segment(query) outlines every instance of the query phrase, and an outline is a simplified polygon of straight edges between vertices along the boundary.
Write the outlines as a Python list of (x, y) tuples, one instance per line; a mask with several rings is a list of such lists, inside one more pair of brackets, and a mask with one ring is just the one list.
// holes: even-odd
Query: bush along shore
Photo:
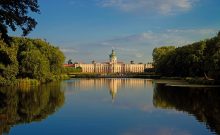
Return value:
[(67, 78), (68, 76), (64, 74), (63, 65), (65, 59), (64, 54), (60, 51), (58, 47), (55, 47), (47, 42), (43, 40), (39, 39), (34, 39), (19, 37), (12, 37), (9, 44), (7, 44), (2, 40), (0, 40), (0, 86), (24, 84), (37, 85), (41, 83), (45, 83), (51, 81)]

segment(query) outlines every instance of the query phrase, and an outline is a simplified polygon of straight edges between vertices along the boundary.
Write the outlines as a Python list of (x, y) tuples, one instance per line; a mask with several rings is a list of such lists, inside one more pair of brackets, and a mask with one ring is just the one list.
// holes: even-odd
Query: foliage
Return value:
[(73, 67), (64, 67), (63, 69), (63, 73), (71, 74), (72, 73), (77, 73), (82, 72), (82, 68), (80, 67), (75, 67), (77, 68)]
[(73, 64), (72, 60), (70, 58), (68, 61), (68, 64)]
[(51, 80), (52, 77), (61, 75), (63, 67), (64, 59), (65, 58), (62, 52), (56, 47), (54, 47), (48, 43), (44, 41), (39, 39), (35, 39), (21, 38), (13, 37), (11, 43), (10, 41), (11, 46), (8, 46), (5, 42), (1, 40), (0, 43), (0, 85), (6, 85), (12, 83), (17, 78), (26, 78), (39, 80), (41, 82), (45, 82)]
[(16, 79), (16, 75), (18, 74), (18, 62), (16, 57), (17, 55), (16, 47), (8, 47), (1, 39), (0, 42), (0, 85), (6, 85), (4, 84), (8, 85), (9, 84)]
[(7, 32), (8, 34), (8, 27), (10, 27), (14, 32), (18, 26), (23, 32), (23, 34), (24, 36), (28, 34), (36, 26), (37, 22), (32, 17), (28, 16), (29, 14), (29, 12), (36, 13), (40, 13), (38, 2), (37, 0), (1, 0), (0, 3), (0, 34), (1, 38), (8, 42), (9, 38)]
[(38, 39), (37, 40), (33, 40), (33, 43), (40, 51), (49, 61), (50, 68), (50, 72), (53, 74), (58, 75), (62, 72), (63, 65), (65, 58), (63, 54), (59, 49), (59, 48), (52, 46), (48, 43), (42, 40)]
[(23, 77), (27, 77), (33, 79), (37, 79), (43, 81), (45, 80), (42, 80), (50, 76), (49, 66), (49, 62), (48, 59), (45, 58), (43, 54), (41, 54), (39, 50), (29, 50), (31, 51), (23, 52), (20, 55), (21, 59), (20, 64), (20, 70), (19, 74)]
[(17, 86), (20, 88), (24, 89), (28, 89), (33, 86), (38, 86), (39, 85), (39, 81), (35, 79), (24, 78), (22, 79), (18, 79), (17, 82)]
[(220, 79), (220, 33), (218, 33), (218, 35), (210, 39), (193, 43), (185, 46), (176, 48), (174, 47), (169, 46), (165, 47), (155, 48), (153, 52), (153, 56), (154, 66), (157, 73), (167, 76), (179, 76), (183, 77), (192, 76), (196, 76), (201, 77), (207, 74), (209, 76), (215, 79)]
[(156, 72), (163, 72), (167, 70), (166, 66), (165, 66), (169, 60), (170, 55), (174, 53), (175, 49), (175, 47), (173, 46), (164, 46), (166, 47), (155, 48), (153, 51), (153, 56), (154, 64), (153, 62), (154, 67), (158, 67), (156, 68)]

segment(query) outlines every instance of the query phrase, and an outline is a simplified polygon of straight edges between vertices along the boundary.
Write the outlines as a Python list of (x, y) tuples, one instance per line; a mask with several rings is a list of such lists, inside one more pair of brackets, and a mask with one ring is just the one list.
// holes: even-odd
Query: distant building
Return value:
[(130, 72), (137, 73), (144, 72), (145, 69), (152, 69), (153, 67), (151, 63), (145, 64), (142, 63), (136, 64), (132, 61), (130, 64), (126, 64), (122, 62), (119, 62), (118, 63), (116, 54), (114, 50), (112, 50), (112, 52), (109, 56), (109, 62), (96, 63), (94, 60), (91, 64), (79, 63), (72, 65), (75, 67), (80, 67), (82, 68), (82, 72), (93, 73), (126, 73)]

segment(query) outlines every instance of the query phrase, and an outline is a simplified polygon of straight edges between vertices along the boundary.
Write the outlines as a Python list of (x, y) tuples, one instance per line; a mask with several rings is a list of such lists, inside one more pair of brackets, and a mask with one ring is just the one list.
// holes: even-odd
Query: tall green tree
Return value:
[(169, 66), (171, 54), (175, 53), (175, 47), (173, 46), (163, 46), (165, 47), (155, 48), (153, 51), (153, 63), (156, 70), (156, 72), (163, 73), (169, 69), (172, 69), (167, 67), (169, 67)]
[(177, 76), (185, 77), (187, 76), (191, 76), (204, 77), (207, 79), (211, 78), (220, 80), (220, 31), (215, 37), (201, 41), (186, 45), (181, 47), (175, 48), (168, 46), (157, 48), (154, 49), (153, 54), (154, 65), (157, 73), (164, 75)]
[(10, 46), (9, 46), (2, 40), (0, 40), (0, 85), (7, 85), (13, 83), (18, 78), (25, 78), (36, 79), (40, 81), (40, 82), (51, 81), (59, 78), (62, 73), (64, 60), (65, 58), (63, 53), (56, 47), (54, 47), (48, 43), (44, 41), (39, 39), (35, 39), (23, 38), (13, 37), (10, 42)]
[(58, 47), (55, 47), (44, 41), (39, 39), (35, 40), (33, 40), (33, 43), (40, 51), (49, 61), (50, 67), (50, 72), (55, 75), (57, 75), (61, 73), (62, 72), (63, 64), (65, 60), (65, 58), (64, 54), (60, 51)]
[(20, 70), (20, 74), (24, 77), (28, 77), (32, 79), (37, 79), (43, 81), (45, 81), (45, 79), (50, 77), (49, 65), (49, 61), (43, 56), (39, 50), (34, 50), (34, 49), (29, 51), (23, 52), (21, 54)]
[(40, 13), (38, 2), (37, 0), (0, 0), (0, 37), (5, 40), (8, 44), (9, 43), (8, 28), (10, 28), (14, 31), (16, 31), (17, 26), (18, 27), (23, 31), (23, 35), (26, 36), (29, 32), (33, 30), (37, 24), (36, 20), (33, 18), (29, 16), (30, 12), (36, 13)]
[(16, 76), (18, 73), (18, 65), (17, 56), (16, 58), (17, 54), (17, 48), (15, 46), (11, 47), (8, 47), (1, 39), (0, 42), (0, 86), (3, 85), (9, 84), (13, 82), (16, 78)]

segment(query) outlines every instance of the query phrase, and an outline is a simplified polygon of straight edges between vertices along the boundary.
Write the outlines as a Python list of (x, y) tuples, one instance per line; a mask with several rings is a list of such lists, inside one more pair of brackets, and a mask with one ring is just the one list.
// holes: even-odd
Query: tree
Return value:
[(173, 61), (169, 61), (172, 60), (171, 57), (172, 56), (175, 54), (175, 47), (173, 46), (163, 46), (165, 47), (155, 48), (153, 51), (153, 64), (155, 68), (157, 73), (161, 73), (163, 74), (169, 72), (169, 74), (171, 73), (167, 70), (171, 70), (172, 68), (170, 66), (172, 62)]
[(18, 26), (23, 32), (23, 36), (25, 36), (30, 33), (29, 32), (33, 30), (37, 24), (37, 23), (34, 18), (33, 18), (29, 16), (28, 17), (29, 11), (36, 13), (40, 13), (38, 2), (37, 0), (1, 0), (0, 3), (0, 38), (2, 38), (5, 42), (9, 43), (8, 28), (9, 26), (15, 32)]
[(176, 76), (185, 77), (189, 76), (198, 77), (204, 77), (204, 75), (206, 79), (211, 79), (208, 77), (219, 80), (220, 78), (220, 31), (215, 37), (201, 41), (186, 45), (181, 47), (175, 48), (167, 46), (156, 48), (153, 51), (153, 57), (154, 65), (156, 72), (162, 75), (169, 76)]
[(17, 55), (17, 51), (16, 47), (8, 47), (1, 39), (0, 42), (0, 86), (2, 85), (6, 85), (11, 84), (16, 78), (17, 73), (18, 75), (18, 62), (16, 57)]
[(72, 60), (70, 58), (68, 61), (68, 64), (73, 64)]
[(37, 40), (33, 40), (33, 43), (40, 51), (49, 61), (50, 68), (50, 72), (55, 75), (57, 75), (61, 73), (62, 72), (63, 64), (65, 60), (65, 58), (64, 54), (60, 51), (58, 47), (55, 47), (44, 41), (39, 39), (35, 39)]
[(58, 77), (60, 76), (63, 69), (63, 65), (64, 61), (65, 58), (63, 53), (56, 47), (54, 47), (48, 43), (42, 40), (38, 39), (20, 38), (15, 38), (15, 37), (11, 40), (14, 41), (10, 44), (13, 46), (17, 46), (18, 47), (17, 52), (17, 59), (19, 63), (19, 73), (17, 77), (20, 78), (25, 78), (27, 77), (32, 79), (36, 79), (42, 81), (49, 81), (53, 80), (53, 77)]
[(41, 81), (45, 81), (46, 78), (50, 77), (50, 68), (48, 59), (46, 58), (45, 57), (39, 50), (33, 50), (35, 49), (29, 51), (25, 51), (20, 54), (22, 58), (21, 60), (20, 67), (20, 74), (24, 77), (28, 77), (32, 79), (37, 79)]

